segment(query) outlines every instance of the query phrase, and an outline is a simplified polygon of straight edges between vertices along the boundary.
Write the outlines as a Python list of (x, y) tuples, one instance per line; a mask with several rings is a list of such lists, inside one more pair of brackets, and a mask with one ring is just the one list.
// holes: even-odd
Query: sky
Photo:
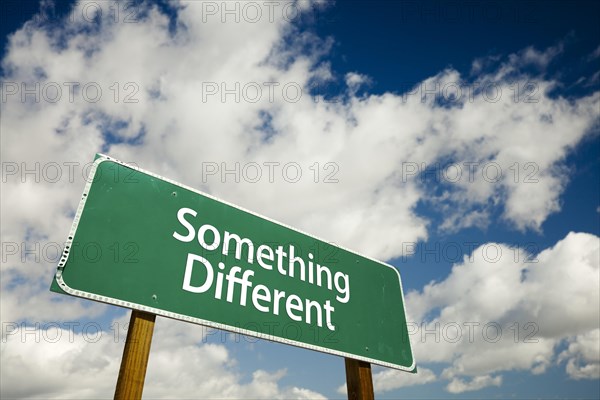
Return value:
[[(2, 323), (0, 390), (1, 398), (112, 398), (130, 314), (125, 309), (48, 292), (95, 153), (99, 151), (395, 266), (402, 276), (409, 331), (418, 374), (373, 366), (375, 397), (384, 399), (541, 398), (600, 398), (600, 50), (600, 6), (597, 2), (349, 1), (328, 2), (97, 1), (2, 1), (1, 5), (1, 251), (0, 316)], [(346, 398), (343, 358), (158, 317), (156, 324), (144, 392), (146, 398)], [(260, 165), (260, 179), (251, 178), (249, 166)], [(279, 163), (271, 176), (268, 163)]]

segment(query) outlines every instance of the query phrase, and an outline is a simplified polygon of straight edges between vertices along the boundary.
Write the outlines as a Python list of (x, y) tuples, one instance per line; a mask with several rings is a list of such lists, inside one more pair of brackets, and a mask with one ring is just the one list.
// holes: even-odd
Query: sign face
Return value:
[(94, 163), (70, 232), (51, 290), (194, 323), (413, 372), (415, 365), (408, 336), (400, 276), (395, 268), (342, 248), (185, 186), (105, 156), (99, 156)]

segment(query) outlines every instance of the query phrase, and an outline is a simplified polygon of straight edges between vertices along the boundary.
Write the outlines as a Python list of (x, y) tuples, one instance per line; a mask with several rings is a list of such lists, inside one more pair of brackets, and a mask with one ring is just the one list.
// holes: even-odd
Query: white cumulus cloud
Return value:
[(501, 376), (493, 377), (489, 375), (479, 376), (475, 377), (469, 381), (465, 381), (457, 378), (452, 379), (450, 383), (447, 386), (447, 390), (451, 393), (460, 393), (479, 390), (491, 386), (500, 386), (502, 382)]
[[(427, 368), (419, 368), (417, 374), (407, 373), (406, 371), (402, 371), (390, 369), (374, 372), (372, 373), (373, 386), (375, 394), (379, 394), (398, 389), (404, 387), (427, 384), (436, 380), (436, 376), (434, 372)], [(338, 387), (337, 392), (343, 394), (347, 394), (347, 386), (345, 384)]]
[[(543, 373), (550, 365), (566, 362), (566, 372), (574, 378), (592, 378), (597, 376), (599, 357), (597, 336), (600, 323), (600, 245), (598, 236), (582, 233), (570, 233), (553, 247), (543, 251), (533, 258), (521, 249), (493, 243), (484, 244), (476, 249), (460, 263), (455, 265), (446, 280), (429, 283), (420, 292), (412, 291), (407, 296), (407, 309), (410, 315), (412, 339), (415, 347), (415, 357), (422, 362), (443, 362), (451, 364), (443, 372), (443, 377), (451, 380), (447, 390), (457, 392), (500, 383), (500, 371), (527, 370), (534, 374)], [(557, 347), (564, 342), (569, 343), (567, 350), (557, 355)], [(460, 377), (474, 377), (469, 383)]]
[[(43, 327), (20, 327), (3, 332), (1, 359), (3, 384), (0, 390), (3, 398), (49, 398), (82, 399), (113, 398), (125, 336), (121, 328), (127, 321), (124, 317), (112, 322), (110, 330), (100, 330), (97, 324), (81, 332), (76, 332), (63, 324), (49, 324)], [(308, 389), (296, 387), (282, 387), (278, 381), (286, 375), (286, 370), (273, 371), (256, 370), (247, 383), (239, 383), (245, 377), (235, 370), (235, 362), (224, 345), (203, 343), (203, 331), (199, 327), (163, 318), (157, 318), (143, 396), (150, 398), (198, 398), (325, 399), (322, 395)]]

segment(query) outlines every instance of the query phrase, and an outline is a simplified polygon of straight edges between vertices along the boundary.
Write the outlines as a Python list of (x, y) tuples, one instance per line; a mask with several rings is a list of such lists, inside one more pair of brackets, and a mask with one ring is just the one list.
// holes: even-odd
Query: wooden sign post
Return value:
[(345, 364), (348, 400), (374, 400), (374, 392), (372, 378), (371, 367), (370, 363), (349, 358), (345, 358)]
[(114, 397), (115, 400), (134, 400), (141, 399), (153, 333), (156, 315), (138, 310), (132, 310), (130, 321), (123, 354)]

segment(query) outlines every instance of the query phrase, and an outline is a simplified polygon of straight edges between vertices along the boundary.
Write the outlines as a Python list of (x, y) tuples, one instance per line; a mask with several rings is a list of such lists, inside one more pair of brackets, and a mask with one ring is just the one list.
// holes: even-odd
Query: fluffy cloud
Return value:
[[(172, 17), (149, 5), (138, 11), (137, 23), (115, 23), (105, 17), (92, 27), (82, 17), (60, 27), (29, 23), (12, 36), (4, 59), (6, 110), (3, 120), (3, 159), (27, 168), (50, 162), (77, 164), (77, 182), (31, 182), (31, 177), (21, 183), (21, 172), (8, 176), (3, 203), (14, 212), (5, 215), (4, 234), (20, 239), (30, 230), (59, 241), (53, 233), (65, 231), (81, 187), (82, 167), (96, 151), (105, 150), (116, 157), (139, 165), (373, 256), (386, 259), (402, 254), (396, 243), (427, 239), (428, 221), (414, 211), (418, 201), (427, 199), (445, 214), (445, 227), (454, 226), (458, 215), (470, 215), (461, 224), (485, 226), (493, 209), (503, 210), (503, 217), (518, 229), (539, 229), (548, 215), (561, 209), (558, 201), (568, 177), (561, 163), (567, 153), (588, 133), (597, 116), (600, 93), (572, 101), (548, 95), (557, 82), (517, 73), (523, 65), (556, 57), (560, 52), (528, 50), (512, 55), (497, 68), (477, 76), (473, 82), (450, 69), (420, 83), (403, 95), (388, 94), (355, 96), (356, 87), (369, 79), (355, 72), (347, 75), (348, 90), (335, 103), (311, 94), (311, 90), (335, 76), (321, 60), (330, 43), (300, 31), (284, 18), (262, 18), (258, 22), (222, 23), (220, 14), (210, 16), (201, 2), (178, 2)], [(428, 167), (437, 171), (437, 185), (430, 185), (416, 173)], [(21, 82), (39, 95), (23, 95)], [(53, 102), (55, 90), (61, 90), (62, 98)], [(70, 97), (70, 82), (78, 83)], [(440, 197), (438, 186), (447, 189)]]
[[(427, 384), (436, 380), (436, 376), (434, 372), (426, 368), (419, 368), (417, 374), (412, 374), (402, 371), (390, 369), (374, 372), (372, 376), (374, 391), (377, 395), (383, 393), (404, 387)], [(337, 392), (343, 394), (347, 394), (347, 386), (345, 384), (338, 387)]]
[(486, 387), (493, 386), (500, 386), (502, 382), (502, 378), (498, 376), (496, 377), (492, 377), (488, 375), (483, 376), (479, 376), (475, 377), (470, 381), (466, 382), (460, 379), (454, 378), (447, 386), (447, 390), (451, 393), (461, 393), (471, 391), (475, 391)]
[(378, 372), (373, 375), (373, 383), (375, 392), (380, 393), (407, 386), (424, 384), (432, 382), (436, 380), (436, 375), (429, 369), (423, 368), (418, 370), (417, 375), (408, 374), (404, 371), (390, 370), (386, 370)]
[[(451, 381), (446, 389), (456, 393), (501, 384), (501, 376), (491, 374), (511, 370), (528, 370), (535, 374), (543, 373), (548, 366), (566, 361), (566, 372), (574, 378), (597, 378), (600, 359), (597, 336), (600, 323), (600, 246), (598, 236), (581, 233), (571, 233), (553, 247), (543, 251), (533, 259), (522, 250), (495, 243), (489, 243), (478, 248), (461, 263), (454, 266), (451, 273), (444, 281), (427, 284), (421, 292), (412, 292), (407, 295), (407, 307), (412, 321), (420, 321), (411, 326), (416, 358), (422, 362), (441, 362), (450, 363), (441, 376)], [(560, 343), (568, 343), (568, 349), (557, 355)], [(464, 381), (463, 376), (474, 377), (469, 381)]]
[(596, 329), (576, 336), (568, 340), (568, 348), (559, 355), (559, 360), (568, 360), (566, 370), (569, 376), (575, 379), (600, 379), (600, 329)]
[[(124, 338), (121, 327), (128, 321), (124, 318), (111, 322), (112, 330), (99, 331), (100, 325), (90, 325), (90, 329), (76, 332), (61, 324), (25, 329), (21, 327), (3, 333), (1, 362), (3, 367), (1, 394), (3, 398), (39, 397), (50, 398), (112, 398), (118, 373)], [(150, 398), (206, 398), (325, 399), (320, 393), (297, 387), (281, 387), (278, 381), (287, 374), (285, 370), (270, 372), (262, 370), (255, 371), (247, 384), (239, 383), (243, 376), (235, 371), (235, 359), (231, 358), (225, 346), (213, 344), (202, 344), (202, 330), (195, 326), (163, 318), (157, 319), (144, 390), (144, 395)]]

